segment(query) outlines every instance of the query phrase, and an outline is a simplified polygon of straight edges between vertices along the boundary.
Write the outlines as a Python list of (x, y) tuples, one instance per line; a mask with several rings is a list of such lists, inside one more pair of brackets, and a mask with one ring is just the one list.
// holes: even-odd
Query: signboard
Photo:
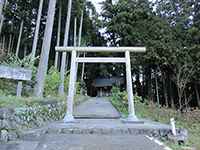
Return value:
[(0, 78), (12, 79), (15, 80), (26, 81), (30, 81), (32, 77), (32, 70), (28, 69), (20, 68), (15, 68), (6, 66), (0, 65)]

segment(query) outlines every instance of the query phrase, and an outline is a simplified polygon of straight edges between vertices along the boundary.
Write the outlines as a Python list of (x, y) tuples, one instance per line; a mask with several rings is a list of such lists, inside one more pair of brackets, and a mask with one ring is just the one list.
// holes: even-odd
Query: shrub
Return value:
[(81, 86), (80, 82), (76, 82), (76, 94), (81, 94)]
[(10, 66), (13, 67), (22, 67), (32, 69), (34, 66), (35, 59), (36, 60), (40, 57), (36, 57), (36, 58), (32, 60), (31, 56), (32, 58), (31, 54), (27, 56), (26, 56), (22, 59), (21, 59), (14, 54), (10, 54), (8, 55), (2, 60), (1, 61), (0, 63), (4, 65)]
[[(69, 85), (70, 73), (70, 72), (71, 71), (67, 71), (65, 74), (65, 83), (64, 81), (65, 89), (66, 94), (68, 91), (69, 86), (68, 88)], [(76, 82), (76, 94), (81, 94), (81, 88), (82, 86), (80, 82)]]
[[(60, 76), (60, 72), (54, 67), (51, 67), (48, 72), (46, 76), (45, 83), (45, 96), (57, 96), (59, 86), (61, 82)], [(65, 74), (65, 80), (64, 82), (65, 90), (66, 94), (68, 92), (69, 78), (69, 72), (68, 70)], [(81, 86), (79, 82), (77, 82), (76, 85), (76, 93), (79, 94), (80, 94), (80, 92)]]
[[(128, 95), (126, 91), (119, 91), (121, 90), (117, 87), (113, 87), (112, 90), (112, 99), (115, 100), (119, 100), (123, 103), (128, 105)], [(142, 101), (142, 98), (138, 96), (134, 96), (134, 102), (137, 103)]]
[(13, 80), (4, 79), (0, 79), (0, 93), (1, 97), (3, 95), (16, 95), (16, 88), (17, 82)]
[[(128, 113), (128, 95), (126, 91), (120, 91), (120, 88), (116, 87), (113, 87), (112, 90), (112, 94), (111, 101), (113, 105), (117, 108), (119, 112), (123, 113), (125, 115), (129, 114)], [(136, 103), (140, 104), (142, 100), (142, 98), (137, 96), (134, 96), (134, 103), (135, 103), (138, 104)]]
[(44, 90), (45, 96), (50, 96), (50, 95), (52, 96), (56, 96), (57, 94), (58, 89), (61, 81), (60, 79), (60, 75), (58, 70), (54, 67), (51, 67), (49, 70), (47, 75), (46, 76), (45, 82), (45, 86)]
[(127, 96), (127, 92), (123, 91), (125, 92), (121, 92), (119, 88), (117, 87), (113, 87), (111, 91), (112, 92), (112, 96), (111, 100), (113, 105), (117, 108), (119, 112), (124, 112), (126, 115), (128, 111), (128, 103)]

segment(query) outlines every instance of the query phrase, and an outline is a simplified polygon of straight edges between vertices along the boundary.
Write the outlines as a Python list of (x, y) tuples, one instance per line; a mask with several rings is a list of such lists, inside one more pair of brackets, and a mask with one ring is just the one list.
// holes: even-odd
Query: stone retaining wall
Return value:
[(41, 102), (41, 104), (33, 105), (35, 106), (16, 108), (15, 109), (9, 108), (0, 108), (0, 141), (2, 141), (7, 142), (7, 141), (16, 139), (19, 135), (22, 130), (29, 128), (39, 127), (45, 124), (45, 122), (49, 121), (53, 121), (62, 119), (65, 112), (65, 106), (66, 106), (64, 102), (49, 101), (47, 102)]

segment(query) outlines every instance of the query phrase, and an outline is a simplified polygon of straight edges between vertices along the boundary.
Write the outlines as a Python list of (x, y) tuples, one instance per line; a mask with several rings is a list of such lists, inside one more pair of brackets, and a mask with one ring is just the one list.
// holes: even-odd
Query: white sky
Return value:
[(101, 5), (99, 3), (103, 2), (105, 0), (90, 0), (95, 6), (98, 13), (102, 12), (101, 11)]

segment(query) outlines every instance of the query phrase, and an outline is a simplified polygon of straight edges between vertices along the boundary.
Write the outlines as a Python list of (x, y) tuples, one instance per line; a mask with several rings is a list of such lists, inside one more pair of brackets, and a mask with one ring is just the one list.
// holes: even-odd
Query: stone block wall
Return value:
[(0, 141), (7, 142), (7, 141), (16, 139), (20, 134), (22, 130), (35, 127), (39, 127), (45, 124), (45, 122), (58, 120), (62, 119), (66, 110), (65, 106), (66, 106), (64, 102), (50, 101), (45, 101), (33, 106), (17, 108), (13, 109), (14, 108), (0, 108)]

